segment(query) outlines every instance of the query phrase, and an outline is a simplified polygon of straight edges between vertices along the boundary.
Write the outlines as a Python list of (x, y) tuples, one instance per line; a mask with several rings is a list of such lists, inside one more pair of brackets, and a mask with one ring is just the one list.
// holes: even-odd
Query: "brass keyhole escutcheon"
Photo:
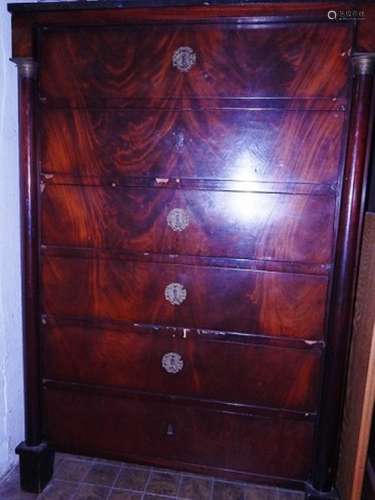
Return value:
[(176, 67), (179, 71), (184, 72), (188, 72), (196, 63), (197, 58), (196, 54), (192, 48), (187, 46), (180, 46), (173, 54), (172, 61), (173, 67)]
[(174, 208), (168, 213), (167, 218), (167, 224), (173, 231), (177, 232), (181, 232), (185, 230), (188, 226), (190, 221), (189, 216), (186, 210), (179, 208)]
[(185, 287), (183, 285), (179, 283), (174, 282), (167, 285), (164, 292), (165, 299), (173, 305), (180, 305), (186, 300), (187, 296), (187, 291)]
[(183, 359), (181, 355), (179, 353), (173, 352), (169, 352), (165, 354), (164, 354), (161, 361), (162, 366), (166, 372), (172, 374), (176, 374), (182, 370), (184, 365)]

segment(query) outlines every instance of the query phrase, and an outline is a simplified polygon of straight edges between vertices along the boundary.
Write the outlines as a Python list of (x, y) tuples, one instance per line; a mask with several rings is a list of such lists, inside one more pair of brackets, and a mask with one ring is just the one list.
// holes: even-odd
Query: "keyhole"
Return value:
[(167, 431), (167, 436), (174, 436), (175, 433), (174, 430), (173, 426), (170, 424), (168, 424)]
[(179, 132), (175, 134), (175, 149), (176, 147), (177, 151), (181, 151), (184, 147), (184, 139), (185, 141), (184, 134), (181, 132)]

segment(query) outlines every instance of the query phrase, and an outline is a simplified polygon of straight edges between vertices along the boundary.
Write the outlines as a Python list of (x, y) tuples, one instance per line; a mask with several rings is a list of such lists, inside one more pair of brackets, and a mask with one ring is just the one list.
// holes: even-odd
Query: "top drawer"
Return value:
[(348, 26), (332, 24), (316, 24), (306, 23), (291, 26), (248, 24), (242, 23), (140, 25), (130, 25), (119, 27), (83, 27), (71, 29), (45, 28), (42, 36), (40, 93), (48, 97), (60, 97), (77, 98), (88, 96), (123, 98), (202, 97), (332, 97), (342, 95), (347, 79), (347, 53), (351, 45), (351, 32)]

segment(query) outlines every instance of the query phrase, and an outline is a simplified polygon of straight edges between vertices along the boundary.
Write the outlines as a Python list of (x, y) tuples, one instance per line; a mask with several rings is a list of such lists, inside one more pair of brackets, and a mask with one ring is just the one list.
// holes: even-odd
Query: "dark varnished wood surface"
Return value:
[[(206, 101), (201, 103), (202, 108), (194, 110), (179, 110), (185, 104), (174, 101), (171, 109), (162, 109), (165, 104), (159, 103), (160, 109), (154, 109), (158, 105), (142, 101), (142, 107), (133, 109), (53, 109), (43, 106), (41, 117), (41, 141), (40, 150), (42, 171), (49, 173), (62, 173), (77, 176), (115, 176), (179, 177), (188, 178), (317, 183), (336, 184), (338, 175), (342, 143), (344, 113), (339, 112), (300, 110), (242, 110), (216, 109)], [(217, 106), (226, 106), (225, 102), (219, 102)], [(280, 101), (274, 105), (282, 106)], [(135, 106), (134, 100), (129, 106)], [(264, 102), (257, 107), (268, 104)]]
[[(92, 10), (101, 10), (105, 13), (106, 9), (116, 9), (120, 10), (128, 9), (132, 10), (143, 7), (156, 8), (153, 10), (162, 10), (167, 7), (172, 8), (176, 10), (180, 7), (189, 7), (199, 11), (206, 10), (207, 5), (204, 1), (196, 0), (99, 0), (92, 4), (87, 4), (85, 0), (70, 1), (67, 5), (62, 2), (49, 2), (46, 4), (37, 4), (29, 2), (9, 3), (8, 10), (13, 13), (19, 13), (26, 12), (30, 14), (34, 12), (41, 12), (58, 11), (62, 14), (66, 11), (84, 10), (89, 13)], [(342, 0), (315, 1), (306, 8), (306, 1), (298, 1), (288, 0), (284, 1), (276, 0), (266, 0), (247, 2), (239, 5), (236, 1), (230, 0), (216, 0), (209, 4), (212, 10), (224, 17), (235, 10), (243, 16), (247, 12), (257, 17), (261, 14), (271, 18), (273, 14), (279, 13), (285, 17), (292, 14), (298, 19), (303, 13), (307, 19), (309, 16), (314, 19), (320, 16), (326, 20), (325, 9), (329, 8), (344, 9), (348, 3)], [(363, 8), (367, 2), (359, 2), (359, 7)]]
[[(126, 27), (82, 28), (77, 30), (45, 29), (41, 38), (41, 61), (40, 90), (43, 95), (53, 97), (66, 96), (77, 97), (91, 95), (118, 97), (248, 97), (311, 97), (315, 96), (338, 97), (345, 91), (348, 69), (347, 59), (351, 41), (350, 28), (343, 24), (302, 24), (291, 27), (270, 25), (265, 27), (233, 24), (228, 23), (212, 25), (130, 25)], [(188, 72), (180, 71), (172, 65), (173, 54), (180, 47), (190, 47), (196, 54), (196, 63)], [(263, 61), (267, 53), (267, 63)]]
[[(23, 10), (19, 3), (11, 5), (9, 10), (15, 13), (12, 19), (12, 51), (13, 57), (21, 57), (34, 56), (34, 27), (39, 26), (97, 26), (114, 25), (144, 22), (173, 22), (180, 21), (182, 16), (185, 22), (201, 22), (214, 21), (237, 22), (239, 18), (245, 21), (256, 23), (271, 22), (275, 23), (298, 22), (312, 22), (327, 23), (327, 12), (332, 9), (344, 9), (348, 7), (347, 2), (326, 1), (316, 2), (250, 2), (246, 4), (220, 5), (204, 5), (200, 2), (182, 1), (181, 7), (169, 1), (159, 2), (160, 8), (149, 8), (157, 4), (146, 0), (144, 3), (138, 2), (124, 2), (123, 8), (118, 8), (120, 4), (114, 5), (109, 2), (105, 2), (105, 8), (98, 12), (94, 11), (101, 6), (99, 2), (84, 4), (84, 9), (76, 2), (64, 3), (62, 8), (49, 3), (30, 3)], [(366, 36), (359, 30), (356, 35), (356, 41), (358, 45), (370, 42), (369, 30), (366, 31)], [(353, 35), (353, 23), (347, 23)], [(368, 8), (367, 2), (355, 6), (359, 8), (364, 5)], [(183, 7), (184, 2), (189, 8)], [(371, 17), (369, 23), (371, 25)]]
[(359, 22), (358, 25), (356, 37), (356, 51), (361, 52), (375, 52), (375, 39), (373, 34), (374, 30), (373, 30), (375, 15), (375, 4), (369, 2), (362, 6), (364, 14), (364, 19)]
[[(224, 472), (234, 470), (303, 480), (307, 478), (311, 465), (313, 426), (312, 422), (301, 420), (291, 420), (287, 418), (251, 416), (228, 411), (223, 413), (206, 408), (172, 403), (161, 403), (135, 399), (117, 398), (108, 394), (94, 394), (50, 387), (43, 392), (46, 412), (45, 429), (53, 444), (60, 448), (85, 451), (94, 454), (99, 451), (140, 461), (154, 461), (162, 458), (171, 465), (176, 463), (187, 468), (192, 465), (203, 465), (213, 467)], [(282, 448), (282, 454), (269, 451)], [(173, 431), (173, 435), (168, 435), (168, 426)]]
[[(320, 350), (306, 350), (283, 348), (206, 338), (197, 339), (193, 336), (180, 337), (162, 330), (156, 333), (138, 333), (131, 329), (111, 330), (73, 326), (46, 326), (43, 330), (43, 340), (44, 378), (75, 383), (115, 386), (122, 386), (133, 390), (231, 402), (307, 412), (316, 412), (319, 382)], [(169, 352), (177, 352), (183, 360), (183, 369), (175, 374), (167, 372), (162, 366), (162, 357)], [(82, 352), (86, 361), (82, 364)]]
[[(324, 264), (331, 262), (335, 200), (333, 196), (310, 196), (298, 195), (176, 190), (155, 188), (151, 189), (129, 188), (65, 186), (47, 185), (42, 196), (42, 243), (46, 245), (120, 249), (129, 252), (143, 252), (244, 258)], [(182, 210), (187, 221), (177, 229), (169, 219), (174, 210)]]
[[(39, 59), (38, 168), (42, 169), (43, 265), (43, 323), (46, 375), (61, 381), (46, 380), (43, 413), (45, 435), (61, 448), (183, 467), (199, 468), (288, 481), (312, 481), (320, 489), (331, 488), (337, 432), (339, 372), (344, 373), (346, 323), (342, 316), (334, 330), (325, 328), (337, 227), (351, 75), (347, 62), (353, 45), (372, 47), (369, 24), (354, 31), (354, 22), (328, 23), (327, 10), (340, 7), (338, 3), (259, 5), (108, 9), (59, 12), (42, 5), (14, 17), (13, 53)], [(178, 386), (168, 386), (150, 353), (161, 354), (164, 348), (181, 349), (187, 362)], [(163, 226), (170, 205), (179, 203), (189, 210), (191, 232), (169, 235)], [(188, 73), (181, 73), (170, 64), (173, 53), (180, 46), (193, 46), (198, 61)], [(346, 262), (336, 273), (346, 295), (354, 237), (344, 236), (338, 241)], [(181, 306), (172, 306), (164, 299), (164, 287), (171, 282), (179, 281), (187, 288), (187, 298)], [(322, 415), (315, 402), (321, 379), (320, 356), (327, 340), (329, 344)], [(350, 175), (360, 167), (353, 160), (345, 175), (355, 199), (361, 179)], [(177, 424), (176, 439), (168, 445), (159, 430)], [(149, 367), (134, 379), (131, 370), (114, 369), (125, 360), (135, 373), (139, 362)], [(216, 381), (219, 364), (230, 377)], [(211, 366), (208, 379), (203, 377), (206, 358)], [(126, 388), (146, 394), (125, 396)], [(215, 398), (223, 398), (221, 409), (214, 407)], [(164, 402), (155, 402), (156, 392), (163, 393)], [(365, 135), (362, 128), (356, 136), (360, 143)], [(249, 214), (241, 223), (239, 211)], [(364, 106), (368, 106), (368, 96), (361, 96)], [(231, 378), (237, 378), (235, 389), (231, 388)], [(254, 373), (254, 383), (244, 383)], [(357, 202), (344, 198), (347, 206)], [(50, 326), (57, 317), (60, 326)]]
[(161, 264), (177, 264), (202, 267), (209, 266), (215, 268), (226, 268), (255, 270), (263, 272), (267, 270), (271, 272), (321, 275), (329, 278), (329, 274), (333, 264), (317, 264), (280, 261), (264, 260), (243, 259), (220, 257), (211, 257), (171, 254), (150, 254), (149, 252), (139, 253), (128, 253), (113, 249), (101, 249), (77, 247), (58, 247), (41, 245), (41, 253), (46, 256), (73, 258), (77, 257), (81, 258), (128, 261), (143, 262), (150, 262)]
[[(110, 318), (116, 320), (229, 331), (241, 331), (276, 336), (288, 336), (309, 339), (321, 339), (323, 335), (324, 316), (327, 287), (327, 278), (323, 276), (290, 274), (273, 272), (261, 272), (239, 269), (190, 266), (111, 260), (97, 260), (73, 258), (43, 257), (43, 307), (45, 313), (58, 316)], [(169, 283), (180, 283), (187, 291), (186, 299), (180, 306), (173, 305), (165, 299), (165, 288)]]
[[(327, 360), (324, 384), (324, 398), (321, 411), (322, 417), (319, 435), (319, 447), (322, 452), (318, 458), (315, 476), (315, 482), (320, 489), (328, 489), (336, 473), (340, 435), (334, 431), (341, 426), (344, 398), (345, 369), (347, 368), (353, 314), (355, 289), (364, 210), (364, 194), (368, 172), (368, 166), (375, 106), (373, 74), (364, 72), (357, 66), (353, 89), (353, 101), (351, 115), (351, 134), (349, 138), (344, 175), (346, 181), (343, 188), (339, 230), (338, 231), (338, 247), (336, 257), (336, 272), (334, 277), (329, 320), (330, 341), (327, 350)], [(319, 474), (323, 470), (329, 470), (329, 475)], [(332, 464), (330, 469), (328, 463)]]
[(35, 159), (36, 155), (35, 146), (35, 67), (33, 61), (21, 59), (16, 62), (18, 66), (19, 108), (19, 155), (20, 177), (20, 210), (21, 222), (22, 288), (23, 340), (24, 377), (26, 381), (24, 394), (25, 400), (25, 437), (27, 446), (34, 446), (40, 443), (41, 438), (40, 375), (39, 327), (38, 329), (40, 300), (39, 295), (38, 225), (35, 215), (38, 204), (38, 182), (35, 172)]

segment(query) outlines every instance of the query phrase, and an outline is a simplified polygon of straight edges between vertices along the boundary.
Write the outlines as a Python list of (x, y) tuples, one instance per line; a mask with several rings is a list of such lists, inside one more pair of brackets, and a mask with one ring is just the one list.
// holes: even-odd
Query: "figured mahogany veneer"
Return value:
[[(312, 412), (316, 411), (319, 382), (320, 350), (306, 350), (257, 345), (242, 341), (224, 341), (192, 337), (180, 338), (172, 334), (164, 334), (161, 328), (158, 333), (136, 333), (130, 329), (112, 330), (85, 327), (61, 326), (57, 325), (43, 328), (44, 378), (65, 382), (123, 387), (134, 390), (198, 398), (257, 405), (277, 408)], [(169, 352), (177, 352), (182, 357), (183, 366), (180, 372), (170, 373), (162, 367), (162, 357)], [(226, 366), (225, 377), (222, 376), (222, 366)], [(82, 363), (82, 352), (85, 352), (85, 363)]]
[[(265, 96), (296, 97), (338, 97), (344, 92), (348, 75), (347, 60), (351, 39), (351, 28), (344, 24), (330, 25), (330, 29), (323, 25), (315, 24), (255, 26), (244, 24), (239, 28), (237, 24), (183, 24), (179, 24), (114, 26), (76, 29), (52, 28), (45, 27), (41, 35), (41, 61), (40, 90), (43, 95), (49, 97), (84, 97), (88, 95), (137, 98), (144, 97), (261, 97)], [(196, 61), (189, 72), (180, 71), (172, 65), (173, 56), (178, 47), (190, 47), (196, 55)]]
[[(326, 276), (303, 275), (273, 272), (260, 272), (251, 270), (149, 263), (115, 260), (99, 260), (74, 258), (44, 257), (42, 269), (43, 301), (42, 308), (46, 314), (81, 318), (90, 317), (134, 322), (239, 332), (308, 339), (322, 339), (327, 288)], [(186, 299), (179, 305), (173, 305), (165, 297), (165, 288), (172, 283), (179, 283), (186, 289)]]
[(13, 6), (13, 51), (20, 69), (21, 177), (23, 198), (26, 408), (28, 416), (26, 442), (20, 449), (23, 486), (37, 493), (51, 474), (49, 444), (57, 449), (86, 453), (286, 486), (305, 487), (310, 499), (332, 499), (339, 436), (358, 242), (361, 226), (361, 188), (364, 179), (372, 113), (371, 100), (375, 56), (352, 52), (374, 46), (369, 20), (329, 20), (327, 11), (345, 9), (346, 2), (278, 3), (136, 7), (133, 1), (112, 5), (96, 2)]
[[(46, 245), (120, 249), (129, 252), (144, 252), (243, 258), (325, 264), (331, 262), (335, 199), (331, 196), (309, 196), (288, 194), (198, 191), (177, 190), (156, 188), (152, 189), (47, 185), (42, 196), (42, 242)], [(176, 209), (183, 214), (175, 221), (170, 219)]]
[[(185, 103), (178, 101), (165, 104), (159, 100), (153, 104), (146, 102), (137, 103), (133, 101), (126, 104), (131, 109), (118, 109), (122, 102), (111, 103), (116, 109), (109, 108), (109, 104), (105, 104), (105, 108), (59, 109), (42, 106), (40, 150), (42, 170), (47, 173), (61, 173), (76, 176), (108, 176), (113, 178), (125, 176), (168, 177), (265, 181), (337, 184), (340, 158), (343, 146), (342, 138), (345, 113), (338, 110), (333, 112), (304, 109), (306, 99), (296, 103), (298, 110), (245, 110), (217, 109), (222, 103), (213, 103), (201, 100), (197, 102), (198, 109), (179, 109), (192, 106), (192, 101)], [(277, 101), (272, 106), (282, 106), (286, 101)], [(236, 106), (251, 107), (252, 103), (241, 103)], [(267, 103), (257, 103), (258, 108)]]
[[(255, 474), (301, 479), (305, 478), (311, 466), (312, 456), (313, 424), (309, 421), (271, 416), (248, 415), (229, 410), (223, 412), (210, 409), (204, 406), (190, 406), (176, 402), (160, 402), (138, 398), (130, 399), (109, 394), (72, 390), (52, 387), (43, 390), (46, 419), (45, 431), (54, 445), (61, 449), (80, 450), (90, 454), (99, 452), (117, 456), (126, 455), (136, 461), (159, 463), (181, 467), (192, 466), (230, 471), (245, 472), (250, 470)], [(276, 453), (275, 448), (283, 449), (283, 454)]]

